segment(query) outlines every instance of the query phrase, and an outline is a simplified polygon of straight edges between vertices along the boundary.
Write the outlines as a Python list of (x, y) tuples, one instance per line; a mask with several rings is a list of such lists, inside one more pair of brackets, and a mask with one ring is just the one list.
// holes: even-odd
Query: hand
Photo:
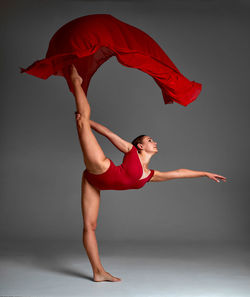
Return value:
[(211, 179), (215, 180), (216, 182), (220, 182), (221, 179), (223, 181), (226, 182), (226, 177), (224, 177), (220, 175), (212, 173), (206, 172), (206, 176)]
[(77, 112), (75, 112), (75, 118), (76, 120), (80, 120), (81, 116), (81, 114)]

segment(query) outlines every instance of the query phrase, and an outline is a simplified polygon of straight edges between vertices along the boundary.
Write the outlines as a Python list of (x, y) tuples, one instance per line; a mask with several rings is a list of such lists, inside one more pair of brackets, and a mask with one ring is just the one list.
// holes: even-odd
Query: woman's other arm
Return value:
[(91, 128), (95, 130), (95, 131), (109, 139), (111, 143), (117, 147), (118, 149), (124, 153), (127, 153), (132, 149), (133, 145), (120, 137), (116, 134), (106, 127), (98, 123), (91, 120), (90, 121)]
[(104, 136), (106, 136), (109, 132), (110, 130), (106, 127), (98, 123), (93, 121), (93, 120), (88, 121), (90, 122), (90, 125), (92, 129), (93, 129), (100, 134)]
[(216, 174), (208, 172), (202, 171), (195, 171), (187, 169), (178, 169), (178, 170), (163, 172), (155, 170), (154, 175), (151, 179), (150, 182), (158, 182), (170, 180), (172, 179), (189, 178), (207, 177), (218, 182), (221, 180), (225, 182), (226, 180), (227, 179), (223, 176)]

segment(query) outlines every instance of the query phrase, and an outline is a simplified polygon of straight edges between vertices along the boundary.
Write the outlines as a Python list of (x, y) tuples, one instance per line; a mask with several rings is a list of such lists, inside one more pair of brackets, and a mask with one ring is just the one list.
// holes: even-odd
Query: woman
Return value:
[[(70, 89), (75, 98), (77, 111), (76, 114), (76, 122), (79, 139), (86, 167), (82, 177), (82, 211), (84, 224), (83, 233), (83, 243), (90, 261), (93, 271), (93, 277), (94, 281), (120, 281), (121, 279), (113, 276), (104, 270), (99, 257), (98, 248), (95, 232), (96, 227), (100, 201), (100, 191), (110, 189), (116, 190), (137, 189), (143, 187), (146, 182), (158, 182), (178, 178), (190, 178), (206, 176), (218, 182), (221, 180), (226, 181), (225, 177), (213, 173), (180, 169), (174, 171), (164, 172), (148, 169), (148, 167), (151, 157), (158, 152), (157, 148), (157, 144), (151, 137), (144, 135), (139, 136), (131, 143), (124, 140), (105, 127), (91, 120), (90, 121), (91, 110), (87, 99), (81, 86), (82, 80), (73, 64), (63, 72)], [(110, 159), (106, 157), (92, 131), (91, 128), (108, 138), (117, 148), (125, 154), (123, 162), (120, 166), (115, 166)]]

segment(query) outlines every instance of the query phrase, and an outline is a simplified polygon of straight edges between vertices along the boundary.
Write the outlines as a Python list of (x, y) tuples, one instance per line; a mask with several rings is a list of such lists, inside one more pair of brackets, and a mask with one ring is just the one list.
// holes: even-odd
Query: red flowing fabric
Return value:
[(50, 41), (48, 51), (47, 49), (46, 58), (35, 62), (26, 69), (21, 68), (21, 73), (25, 72), (40, 78), (46, 79), (52, 75), (63, 75), (62, 69), (69, 64), (74, 64), (83, 79), (82, 89), (87, 93), (90, 81), (93, 75), (101, 65), (111, 57), (115, 56), (120, 63), (125, 66), (138, 69), (150, 75), (155, 81), (161, 89), (165, 104), (176, 102), (184, 106), (186, 106), (197, 98), (203, 86), (195, 81), (191, 81), (184, 77), (161, 48), (149, 35), (137, 28), (121, 21), (109, 14), (93, 14), (74, 19), (63, 26), (54, 34)]

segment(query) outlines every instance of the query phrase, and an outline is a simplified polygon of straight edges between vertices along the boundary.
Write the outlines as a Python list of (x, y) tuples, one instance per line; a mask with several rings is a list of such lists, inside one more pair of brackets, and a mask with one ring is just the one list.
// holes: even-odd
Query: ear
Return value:
[(143, 149), (143, 145), (140, 143), (138, 143), (137, 146), (139, 149)]

